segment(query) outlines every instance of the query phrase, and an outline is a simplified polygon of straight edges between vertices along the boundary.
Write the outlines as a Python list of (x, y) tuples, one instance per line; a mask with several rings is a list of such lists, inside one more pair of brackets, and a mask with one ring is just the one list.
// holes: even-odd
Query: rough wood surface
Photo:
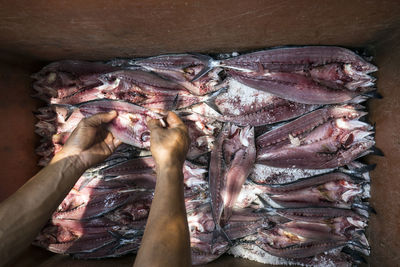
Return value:
[(288, 1), (258, 0), (236, 1), (225, 0), (219, 1), (208, 0), (196, 1), (167, 0), (163, 1), (156, 0), (136, 1), (123, 0), (49, 1), (45, 0), (27, 1), (11, 1), (1, 0), (0, 5), (0, 50), (44, 60), (55, 60), (64, 58), (101, 59), (179, 52), (226, 52), (238, 50), (255, 49), (271, 46), (290, 45), (329, 44), (355, 47), (370, 45), (391, 32), (400, 22), (400, 6), (396, 0), (392, 1), (339, 0), (335, 1), (324, 0), (320, 1), (306, 0)]

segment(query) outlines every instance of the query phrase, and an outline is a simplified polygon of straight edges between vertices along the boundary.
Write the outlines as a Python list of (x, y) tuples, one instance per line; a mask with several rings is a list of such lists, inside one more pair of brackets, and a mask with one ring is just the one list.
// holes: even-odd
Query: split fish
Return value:
[(369, 153), (373, 152), (372, 148), (375, 143), (372, 136), (373, 130), (371, 125), (357, 120), (366, 113), (358, 110), (353, 106), (337, 106), (316, 110), (293, 121), (263, 134), (256, 139), (256, 144), (258, 149), (256, 162), (262, 164), (274, 167), (317, 169), (323, 169), (339, 167), (347, 164), (359, 157)]
[(377, 71), (376, 67), (353, 52), (345, 48), (328, 46), (306, 46), (299, 47), (278, 48), (249, 53), (222, 60), (210, 60), (208, 66), (199, 74), (204, 74), (209, 70), (216, 67), (227, 69), (228, 75), (242, 83), (253, 88), (271, 93), (288, 100), (306, 104), (331, 104), (347, 102), (358, 96), (375, 90), (373, 87), (375, 78), (367, 74)]
[(211, 153), (209, 173), (209, 188), (211, 197), (212, 211), (217, 229), (219, 228), (221, 223), (228, 221), (232, 211), (233, 206), (240, 192), (241, 188), (253, 166), (256, 152), (254, 142), (254, 129), (250, 127), (240, 128), (229, 123), (225, 124), (216, 141), (216, 145)]

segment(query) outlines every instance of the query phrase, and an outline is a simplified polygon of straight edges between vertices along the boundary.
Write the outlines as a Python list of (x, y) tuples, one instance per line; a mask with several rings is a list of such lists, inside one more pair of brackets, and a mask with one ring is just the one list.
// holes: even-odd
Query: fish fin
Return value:
[(213, 232), (212, 244), (214, 244), (218, 237), (221, 236), (228, 242), (230, 246), (233, 246), (233, 242), (231, 241), (229, 237), (223, 229), (219, 224), (216, 224), (215, 228)]
[(348, 255), (357, 263), (367, 263), (366, 259), (364, 257), (361, 253), (346, 246), (340, 251)]
[(347, 174), (351, 179), (354, 183), (358, 184), (367, 183), (365, 179), (359, 176), (352, 174)]
[(381, 151), (383, 150), (381, 150), (375, 146), (374, 146), (369, 150), (373, 151), (371, 153), (374, 155), (380, 156), (384, 157), (384, 153)]
[(348, 242), (347, 246), (350, 246), (351, 249), (352, 247), (357, 250), (361, 253), (368, 256), (370, 252), (370, 250), (369, 246), (364, 245), (360, 240), (355, 239), (348, 241)]
[(67, 110), (67, 114), (65, 118), (65, 121), (67, 121), (75, 109), (79, 108), (78, 107), (73, 105), (65, 104), (50, 104), (53, 106), (65, 108)]
[(84, 182), (82, 183), (78, 189), (78, 191), (80, 191), (87, 186), (92, 179), (90, 178), (84, 178)]
[(354, 170), (359, 173), (363, 173), (371, 171), (375, 169), (377, 165), (378, 164), (368, 164), (368, 165), (361, 167), (357, 169)]
[(367, 164), (369, 165), (362, 166), (362, 167), (350, 170), (348, 169), (341, 169), (341, 171), (347, 174), (353, 175), (357, 175), (358, 178), (359, 176), (360, 175), (369, 172), (375, 169), (376, 168), (376, 164)]
[(268, 207), (272, 208), (269, 202), (263, 198), (260, 194), (256, 194), (259, 200), (264, 207), (264, 208), (268, 208)]
[(254, 210), (254, 213), (262, 213), (266, 211), (270, 213), (274, 213), (273, 214), (277, 213), (278, 209), (276, 208), (274, 208), (270, 206), (265, 206), (265, 207)]
[(215, 100), (221, 93), (225, 93), (227, 91), (228, 87), (223, 87), (221, 88), (215, 92), (212, 93), (207, 99), (204, 103), (214, 110), (215, 111), (220, 115), (222, 116), (222, 114), (220, 110), (216, 104), (215, 105)]
[(197, 53), (190, 53), (193, 55), (197, 57), (203, 62), (205, 66), (204, 67), (190, 82), (194, 82), (196, 81), (205, 75), (214, 68), (214, 64), (212, 63), (216, 62), (209, 56)]
[(376, 91), (371, 91), (369, 92), (363, 93), (362, 96), (365, 96), (370, 98), (381, 99), (384, 97)]

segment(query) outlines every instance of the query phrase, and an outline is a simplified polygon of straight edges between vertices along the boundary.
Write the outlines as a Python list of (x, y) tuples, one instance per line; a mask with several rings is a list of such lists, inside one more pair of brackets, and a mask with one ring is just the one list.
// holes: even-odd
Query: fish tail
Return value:
[(232, 247), (233, 243), (227, 234), (221, 227), (219, 224), (216, 224), (215, 228), (213, 232), (212, 244), (216, 243), (216, 239), (217, 240), (219, 236), (222, 236)]
[(369, 203), (361, 202), (357, 202), (359, 203), (354, 203), (351, 205), (351, 209), (356, 210), (364, 210), (370, 212), (374, 214), (377, 214), (376, 210), (371, 206), (370, 207)]
[(221, 94), (226, 92), (228, 88), (229, 87), (221, 87), (221, 88), (214, 92), (209, 96), (208, 96), (206, 101), (204, 103), (214, 110), (220, 115), (222, 116), (221, 112), (217, 105), (215, 103), (215, 99)]
[(374, 170), (376, 168), (376, 164), (370, 164), (356, 169), (353, 171), (360, 173), (364, 173)]
[(384, 97), (375, 90), (374, 91), (366, 92), (361, 95), (369, 98), (381, 99)]
[(193, 82), (194, 82), (198, 80), (209, 72), (216, 66), (218, 65), (218, 61), (215, 61), (212, 57), (205, 55), (197, 53), (190, 53), (192, 54), (202, 61), (204, 64), (204, 68), (190, 81)]

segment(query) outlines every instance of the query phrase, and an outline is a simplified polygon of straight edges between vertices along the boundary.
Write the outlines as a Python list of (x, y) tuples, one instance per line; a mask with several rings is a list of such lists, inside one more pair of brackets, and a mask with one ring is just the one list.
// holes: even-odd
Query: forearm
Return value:
[(83, 167), (79, 165), (77, 156), (59, 160), (50, 164), (33, 177), (14, 194), (0, 204), (0, 257), (3, 263), (7, 263), (27, 247), (34, 239), (40, 230), (46, 223), (54, 211), (79, 178), (84, 171)]
[(157, 169), (157, 183), (155, 193), (141, 246), (135, 262), (135, 266), (191, 266), (191, 257), (188, 226), (187, 223), (186, 211), (184, 203), (184, 192), (182, 166), (179, 164), (168, 167)]

